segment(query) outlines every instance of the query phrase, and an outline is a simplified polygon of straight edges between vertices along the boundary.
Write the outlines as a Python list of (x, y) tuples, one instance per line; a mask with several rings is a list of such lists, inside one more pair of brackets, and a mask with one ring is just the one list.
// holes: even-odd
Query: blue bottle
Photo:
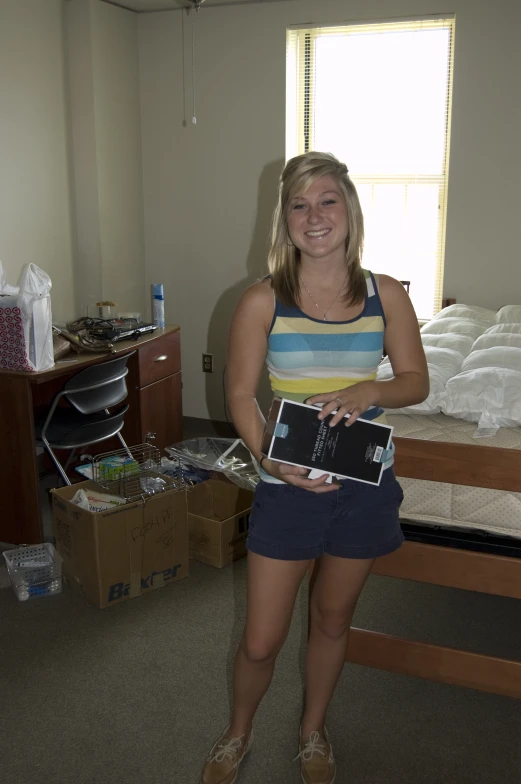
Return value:
[(164, 297), (163, 284), (152, 284), (152, 300), (153, 322), (158, 328), (165, 328), (164, 305)]

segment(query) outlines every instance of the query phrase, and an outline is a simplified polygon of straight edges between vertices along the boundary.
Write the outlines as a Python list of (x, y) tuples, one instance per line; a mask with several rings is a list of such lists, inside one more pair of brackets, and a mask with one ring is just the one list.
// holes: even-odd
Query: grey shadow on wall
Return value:
[[(218, 431), (227, 438), (236, 434), (226, 423), (227, 413), (225, 409), (224, 384), (224, 376), (229, 329), (234, 310), (242, 294), (247, 287), (267, 274), (267, 255), (269, 248), (272, 216), (277, 200), (279, 180), (285, 161), (280, 159), (267, 164), (260, 175), (257, 192), (257, 201), (254, 226), (246, 261), (246, 275), (231, 286), (219, 297), (210, 319), (207, 339), (208, 351), (214, 355), (215, 371), (213, 375), (209, 375), (206, 389), (208, 410), (212, 421), (225, 422), (223, 429)], [(233, 570), (232, 587), (234, 598), (233, 622), (230, 634), (226, 662), (227, 689), (230, 715), (233, 707), (233, 675), (234, 663), (238, 645), (242, 635), (246, 616), (246, 566), (242, 558), (226, 568)], [(272, 397), (267, 372), (264, 369), (257, 392), (257, 398), (262, 411), (266, 416)], [(303, 650), (303, 642), (299, 649)]]
[[(217, 429), (222, 435), (234, 433), (230, 427), (226, 426), (227, 415), (224, 396), (224, 377), (229, 329), (233, 313), (241, 295), (247, 287), (267, 274), (267, 257), (272, 216), (276, 204), (279, 178), (284, 165), (284, 160), (280, 159), (266, 165), (261, 173), (258, 186), (255, 222), (246, 261), (246, 275), (221, 294), (210, 318), (207, 340), (207, 351), (213, 355), (214, 363), (214, 372), (205, 376), (206, 382), (206, 397), (209, 414), (213, 423), (226, 423)], [(262, 375), (257, 396), (262, 410), (266, 414), (271, 400), (271, 393), (266, 371)]]

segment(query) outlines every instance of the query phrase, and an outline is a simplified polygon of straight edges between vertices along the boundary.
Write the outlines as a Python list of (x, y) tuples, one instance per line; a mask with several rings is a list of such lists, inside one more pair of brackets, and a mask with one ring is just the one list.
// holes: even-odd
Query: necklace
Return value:
[(300, 282), (301, 282), (310, 298), (319, 311), (323, 314), (323, 321), (328, 321), (327, 314), (340, 296), (345, 286), (345, 280), (343, 286), (339, 290), (337, 294), (325, 311), (320, 307), (315, 299), (312, 295), (302, 278), (300, 278)]

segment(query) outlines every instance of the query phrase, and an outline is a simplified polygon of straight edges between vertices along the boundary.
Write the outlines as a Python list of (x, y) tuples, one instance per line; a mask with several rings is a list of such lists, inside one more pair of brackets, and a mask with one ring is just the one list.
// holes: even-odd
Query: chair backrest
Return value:
[(64, 392), (68, 401), (82, 414), (89, 414), (100, 411), (118, 404), (127, 397), (126, 376), (128, 372), (127, 363), (130, 356), (135, 352), (129, 354), (90, 366), (79, 372), (64, 385)]

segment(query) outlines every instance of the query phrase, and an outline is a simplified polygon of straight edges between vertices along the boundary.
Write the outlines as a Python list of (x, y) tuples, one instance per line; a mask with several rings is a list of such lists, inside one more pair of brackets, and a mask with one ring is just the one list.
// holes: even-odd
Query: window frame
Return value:
[(287, 27), (286, 72), (286, 160), (294, 156), (314, 149), (312, 112), (314, 96), (314, 50), (313, 41), (322, 35), (337, 35), (340, 30), (348, 31), (364, 28), (370, 31), (394, 30), (399, 31), (445, 28), (449, 29), (449, 41), (447, 71), (447, 91), (444, 153), (441, 174), (378, 175), (351, 174), (354, 185), (373, 185), (372, 198), (375, 186), (388, 184), (405, 186), (405, 201), (407, 197), (407, 187), (411, 185), (436, 185), (438, 189), (438, 210), (434, 292), (432, 298), (432, 313), (419, 314), (420, 318), (431, 317), (441, 310), (442, 305), (447, 212), (447, 199), (449, 168), (454, 60), (455, 16), (450, 14), (404, 19), (395, 19), (365, 22), (312, 24)]

